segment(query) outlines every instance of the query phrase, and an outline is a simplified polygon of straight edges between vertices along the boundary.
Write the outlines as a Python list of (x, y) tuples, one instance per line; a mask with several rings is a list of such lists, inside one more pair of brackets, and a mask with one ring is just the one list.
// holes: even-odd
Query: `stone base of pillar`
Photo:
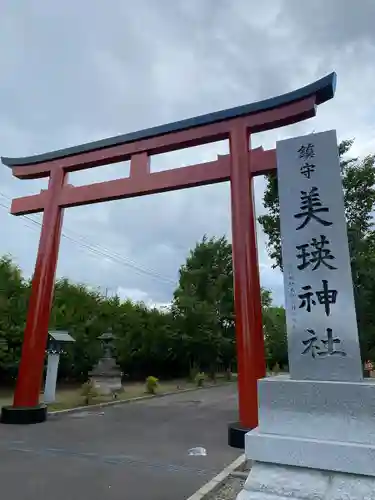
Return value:
[(234, 448), (241, 449), (245, 449), (245, 435), (251, 430), (242, 426), (239, 422), (238, 422), (228, 424), (228, 442), (229, 446)]
[(375, 478), (358, 475), (334, 472), (323, 471), (306, 468), (254, 462), (250, 473), (243, 489), (237, 496), (237, 500), (285, 500), (289, 499), (298, 500), (305, 500), (309, 499), (320, 500), (375, 500)]
[(4, 424), (24, 425), (40, 423), (46, 421), (47, 417), (47, 407), (44, 403), (37, 406), (28, 408), (8, 406), (3, 407), (1, 410), (0, 422)]

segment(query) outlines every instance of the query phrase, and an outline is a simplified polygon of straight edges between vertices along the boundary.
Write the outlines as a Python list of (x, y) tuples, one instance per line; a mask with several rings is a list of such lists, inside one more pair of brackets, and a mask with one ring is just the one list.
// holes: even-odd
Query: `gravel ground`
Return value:
[(223, 483), (219, 489), (208, 495), (203, 500), (235, 500), (237, 496), (243, 488), (245, 481), (245, 479), (229, 476), (227, 480)]
[[(215, 490), (211, 493), (204, 497), (204, 500), (236, 500), (237, 496), (243, 488), (246, 478), (236, 477), (230, 475), (220, 486), (219, 488)], [(248, 475), (250, 471), (251, 467), (251, 462), (247, 460), (243, 465), (236, 469), (236, 472), (242, 472)]]

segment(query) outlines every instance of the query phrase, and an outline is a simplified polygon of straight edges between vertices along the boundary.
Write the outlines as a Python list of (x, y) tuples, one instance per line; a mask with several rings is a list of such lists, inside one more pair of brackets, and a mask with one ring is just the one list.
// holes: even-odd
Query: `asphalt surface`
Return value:
[[(0, 484), (1, 498), (11, 498), (17, 500), (51, 499), (56, 500), (182, 500), (187, 498), (241, 454), (227, 445), (227, 424), (237, 419), (237, 397), (235, 383), (211, 389), (205, 389), (92, 411), (50, 418), (46, 423), (26, 427), (0, 425)], [(188, 450), (200, 446), (207, 450), (207, 456), (189, 456)]]

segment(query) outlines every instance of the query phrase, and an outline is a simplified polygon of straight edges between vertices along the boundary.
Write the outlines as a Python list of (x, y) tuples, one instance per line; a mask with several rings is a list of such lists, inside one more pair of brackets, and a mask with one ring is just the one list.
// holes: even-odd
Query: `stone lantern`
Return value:
[(89, 374), (98, 392), (104, 395), (115, 394), (122, 390), (122, 374), (120, 369), (117, 365), (116, 361), (113, 357), (113, 353), (114, 349), (113, 342), (115, 338), (110, 328), (109, 330), (98, 337), (101, 342), (103, 350), (103, 355), (94, 368)]

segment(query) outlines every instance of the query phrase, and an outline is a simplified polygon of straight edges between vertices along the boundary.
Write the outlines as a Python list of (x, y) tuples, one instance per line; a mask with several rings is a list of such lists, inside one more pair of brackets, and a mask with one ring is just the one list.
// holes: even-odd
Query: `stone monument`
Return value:
[(277, 142), (277, 162), (280, 208), (280, 213), (290, 375), (260, 379), (258, 385), (259, 425), (245, 436), (245, 449), (247, 458), (253, 460), (253, 466), (245, 485), (237, 500), (274, 500), (286, 498), (324, 500), (342, 499), (375, 500), (375, 385), (373, 380), (363, 381), (349, 254), (337, 142), (335, 130)]
[(99, 338), (102, 344), (104, 352), (97, 365), (89, 374), (89, 375), (93, 382), (95, 387), (100, 394), (105, 395), (113, 394), (113, 395), (122, 390), (122, 374), (120, 369), (117, 365), (116, 361), (113, 356), (113, 342), (115, 338), (111, 330), (102, 334)]

